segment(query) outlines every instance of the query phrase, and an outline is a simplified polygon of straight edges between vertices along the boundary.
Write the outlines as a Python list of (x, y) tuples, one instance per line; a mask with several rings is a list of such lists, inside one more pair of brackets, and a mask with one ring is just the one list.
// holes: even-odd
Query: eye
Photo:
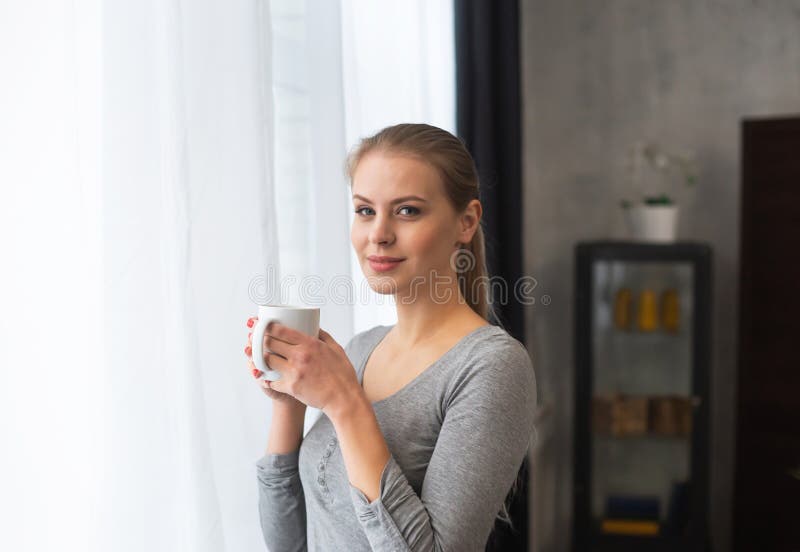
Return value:
[(412, 215), (419, 214), (420, 210), (418, 208), (411, 206), (402, 206), (399, 210), (408, 209), (412, 211), (408, 214)]
[(354, 212), (361, 215), (366, 216), (361, 213), (361, 211), (365, 209), (370, 209), (371, 211), (371, 208), (367, 207), (358, 207)]

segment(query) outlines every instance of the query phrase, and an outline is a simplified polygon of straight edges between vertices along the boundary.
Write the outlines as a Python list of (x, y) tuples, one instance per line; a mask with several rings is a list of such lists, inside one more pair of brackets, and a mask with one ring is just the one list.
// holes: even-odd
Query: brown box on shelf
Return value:
[(651, 432), (661, 435), (687, 436), (691, 433), (692, 413), (691, 399), (689, 397), (673, 396), (659, 396), (650, 398), (649, 426)]
[(612, 408), (612, 415), (613, 419), (612, 428), (612, 434), (619, 436), (645, 434), (647, 431), (648, 407), (648, 397), (640, 397), (620, 396), (614, 402)]
[(616, 436), (642, 435), (646, 433), (648, 428), (648, 398), (628, 396), (620, 394), (612, 394), (610, 395), (595, 395), (592, 400), (592, 426), (595, 433), (610, 434)]

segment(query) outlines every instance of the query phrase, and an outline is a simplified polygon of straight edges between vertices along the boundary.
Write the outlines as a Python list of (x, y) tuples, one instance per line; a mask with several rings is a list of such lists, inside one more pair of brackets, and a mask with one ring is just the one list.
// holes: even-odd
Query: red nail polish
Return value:
[(252, 350), (250, 346), (246, 346), (244, 350), (247, 355), (251, 355), (252, 351)]
[(253, 376), (257, 378), (261, 376), (262, 372), (256, 368), (253, 368), (252, 371)]
[(254, 320), (253, 318), (249, 318), (247, 322), (247, 326), (250, 328), (252, 328), (254, 324)]

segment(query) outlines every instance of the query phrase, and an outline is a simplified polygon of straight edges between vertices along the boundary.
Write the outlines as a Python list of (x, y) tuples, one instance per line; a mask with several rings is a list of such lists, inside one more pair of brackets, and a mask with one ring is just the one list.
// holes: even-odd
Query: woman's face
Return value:
[[(351, 231), (351, 240), (363, 271), (373, 289), (378, 293), (391, 294), (408, 290), (411, 282), (417, 277), (424, 278), (423, 288), (428, 288), (432, 272), (438, 278), (450, 276), (455, 282), (455, 273), (450, 266), (450, 257), (463, 235), (458, 215), (444, 194), (444, 187), (436, 168), (413, 157), (378, 151), (367, 154), (359, 163), (352, 178), (352, 200), (355, 213)], [(387, 264), (371, 261), (371, 256), (385, 256), (403, 260)]]

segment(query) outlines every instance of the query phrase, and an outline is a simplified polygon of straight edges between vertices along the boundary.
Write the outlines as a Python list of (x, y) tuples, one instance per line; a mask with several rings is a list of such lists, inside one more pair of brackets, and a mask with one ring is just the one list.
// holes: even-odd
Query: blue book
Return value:
[(608, 495), (606, 501), (606, 518), (640, 520), (658, 520), (660, 513), (660, 506), (658, 497), (648, 496), (626, 495)]

